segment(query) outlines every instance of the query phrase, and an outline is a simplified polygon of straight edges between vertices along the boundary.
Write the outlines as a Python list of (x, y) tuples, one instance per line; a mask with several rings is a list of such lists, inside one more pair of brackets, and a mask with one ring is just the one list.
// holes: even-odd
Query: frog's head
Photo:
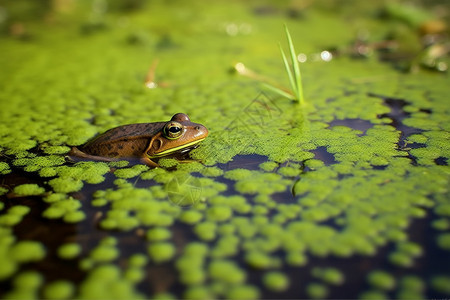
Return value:
[(193, 148), (196, 144), (205, 139), (208, 135), (208, 131), (206, 127), (200, 124), (191, 122), (189, 117), (185, 114), (181, 113), (177, 113), (164, 125), (160, 133), (153, 138), (151, 146), (147, 152), (150, 158), (154, 158), (163, 156), (177, 152), (183, 152), (188, 151)]

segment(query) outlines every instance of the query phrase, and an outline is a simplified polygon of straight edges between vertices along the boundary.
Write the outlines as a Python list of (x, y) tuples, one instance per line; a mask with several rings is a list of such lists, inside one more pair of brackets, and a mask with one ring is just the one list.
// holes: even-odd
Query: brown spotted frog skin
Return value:
[(188, 116), (182, 113), (177, 113), (167, 122), (144, 123), (125, 125), (111, 129), (89, 141), (79, 148), (73, 147), (68, 155), (89, 159), (103, 161), (114, 161), (122, 159), (127, 159), (138, 158), (143, 163), (151, 167), (156, 167), (159, 165), (150, 159), (158, 158), (172, 153), (189, 151), (198, 143), (206, 138), (208, 134), (207, 128), (203, 125), (191, 122)]

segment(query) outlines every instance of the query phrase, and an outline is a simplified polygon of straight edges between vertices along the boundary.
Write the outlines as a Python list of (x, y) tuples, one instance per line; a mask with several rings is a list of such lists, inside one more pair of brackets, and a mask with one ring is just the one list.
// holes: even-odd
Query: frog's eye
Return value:
[(180, 137), (182, 135), (183, 131), (183, 127), (180, 123), (173, 121), (171, 121), (166, 124), (164, 128), (164, 136), (169, 139), (176, 139)]

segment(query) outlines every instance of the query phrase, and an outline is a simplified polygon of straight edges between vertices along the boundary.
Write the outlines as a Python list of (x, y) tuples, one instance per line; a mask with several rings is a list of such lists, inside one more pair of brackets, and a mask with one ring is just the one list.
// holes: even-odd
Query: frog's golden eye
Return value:
[(180, 123), (173, 121), (171, 121), (166, 124), (164, 128), (164, 136), (169, 139), (176, 139), (180, 137), (182, 135), (183, 131), (183, 127)]

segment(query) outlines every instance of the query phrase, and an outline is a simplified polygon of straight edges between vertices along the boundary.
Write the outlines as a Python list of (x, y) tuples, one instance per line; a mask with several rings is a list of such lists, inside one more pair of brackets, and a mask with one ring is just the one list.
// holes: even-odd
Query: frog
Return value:
[(120, 160), (139, 159), (140, 162), (150, 167), (159, 167), (155, 160), (168, 155), (178, 153), (184, 153), (194, 148), (208, 136), (208, 130), (205, 126), (192, 122), (187, 114), (181, 113), (176, 113), (169, 121), (165, 122), (141, 123), (124, 125), (113, 128), (95, 137), (79, 147), (72, 147), (68, 158), (77, 157), (84, 159), (108, 162)]

